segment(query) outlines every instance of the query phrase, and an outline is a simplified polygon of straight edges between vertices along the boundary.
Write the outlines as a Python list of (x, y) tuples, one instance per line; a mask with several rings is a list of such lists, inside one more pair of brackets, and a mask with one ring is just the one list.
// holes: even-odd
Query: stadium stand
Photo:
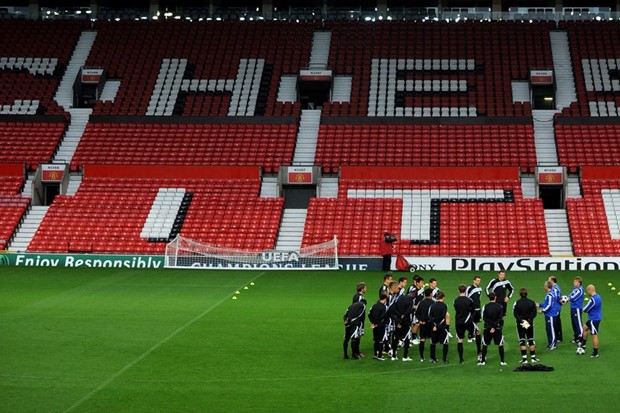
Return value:
[(568, 199), (567, 208), (571, 233), (575, 255), (584, 256), (618, 256), (620, 252), (620, 167), (595, 167), (590, 166), (582, 168), (582, 183), (583, 199)]
[(72, 21), (42, 21), (20, 20), (18, 21), (3, 21), (0, 27), (0, 37), (2, 41), (0, 61), (0, 114), (64, 114), (64, 110), (53, 100), (54, 94), (80, 34), (81, 30), (87, 27), (86, 22)]
[(536, 164), (533, 129), (532, 124), (446, 124), (442, 125), (422, 124), (396, 124), (392, 123), (372, 124), (333, 124), (322, 124), (319, 133), (315, 162), (323, 167), (323, 173), (336, 173), (340, 165), (399, 165), (456, 166), (521, 166), (525, 172), (532, 172)]
[[(470, 21), (458, 23), (401, 21), (379, 22), (326, 22), (326, 27), (332, 31), (332, 44), (329, 57), (329, 65), (336, 73), (353, 75), (353, 84), (350, 105), (333, 104), (323, 112), (343, 116), (397, 116), (399, 108), (419, 109), (428, 111), (427, 116), (446, 116), (445, 108), (468, 108), (467, 116), (471, 116), (470, 107), (479, 115), (492, 116), (531, 116), (530, 106), (511, 102), (511, 80), (527, 79), (531, 67), (552, 67), (552, 56), (548, 33), (554, 26), (554, 22), (490, 22)], [(399, 90), (398, 81), (412, 81), (411, 91), (405, 84), (405, 90)], [(416, 55), (424, 58), (415, 60)], [(369, 45), (368, 39), (374, 39)]]
[(143, 230), (155, 199), (162, 188), (175, 188), (192, 195), (182, 220), (178, 222), (177, 229), (182, 235), (203, 243), (253, 250), (261, 250), (273, 248), (280, 218), (283, 200), (279, 198), (258, 198), (260, 186), (257, 167), (240, 167), (227, 169), (222, 167), (204, 168), (174, 166), (176, 167), (119, 166), (113, 170), (105, 166), (86, 166), (84, 180), (75, 196), (59, 196), (51, 206), (28, 248), (29, 251), (64, 252), (127, 253), (162, 254), (168, 239), (144, 237)]
[(72, 170), (79, 170), (85, 163), (108, 164), (195, 165), (261, 165), (266, 173), (277, 172), (280, 165), (290, 164), (295, 143), (296, 125), (292, 123), (268, 124), (196, 124), (174, 123), (124, 123), (89, 123), (71, 163)]
[(20, 164), (0, 164), (0, 250), (4, 250), (7, 244), (11, 238), (17, 226), (20, 222), (30, 202), (30, 198), (22, 197), (19, 193), (23, 184), (23, 172), (24, 166)]
[(114, 102), (98, 102), (94, 109), (94, 114), (117, 115), (173, 114), (199, 116), (225, 115), (230, 112), (235, 115), (280, 115), (289, 116), (299, 112), (299, 103), (277, 103), (276, 98), (281, 74), (295, 74), (308, 63), (314, 24), (268, 21), (254, 22), (225, 21), (217, 22), (196, 22), (170, 21), (164, 22), (98, 21), (94, 24), (98, 34), (86, 65), (105, 67), (110, 79), (121, 79), (121, 85)]
[(343, 167), (338, 198), (314, 199), (310, 203), (302, 245), (309, 245), (331, 239), (334, 234), (338, 236), (340, 253), (344, 255), (378, 255), (380, 236), (384, 230), (391, 230), (402, 240), (397, 247), (400, 253), (411, 255), (484, 255), (504, 256), (549, 254), (542, 203), (539, 199), (523, 199), (516, 168), (349, 168)]
[(2, 146), (2, 152), (0, 152), (0, 162), (25, 162), (28, 170), (33, 171), (37, 168), (40, 163), (44, 163), (50, 161), (61, 139), (65, 129), (66, 122), (34, 122), (26, 120), (24, 121), (0, 121), (0, 143)]

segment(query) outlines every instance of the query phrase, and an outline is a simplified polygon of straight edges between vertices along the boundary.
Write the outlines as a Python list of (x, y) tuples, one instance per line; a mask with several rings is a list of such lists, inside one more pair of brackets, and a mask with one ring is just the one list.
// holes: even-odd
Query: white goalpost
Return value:
[(215, 246), (198, 242), (179, 235), (166, 246), (164, 268), (210, 269), (254, 269), (258, 270), (277, 269), (338, 270), (337, 238), (322, 243), (304, 247), (294, 251), (281, 251), (271, 250), (259, 252)]

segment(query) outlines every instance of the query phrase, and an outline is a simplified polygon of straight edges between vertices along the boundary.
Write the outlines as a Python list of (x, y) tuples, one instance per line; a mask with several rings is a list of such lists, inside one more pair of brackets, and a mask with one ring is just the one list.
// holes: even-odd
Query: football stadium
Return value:
[[(0, 412), (374, 412), (411, 408), (430, 412), (473, 411), (617, 411), (620, 301), (620, 36), (620, 1), (410, 0), (176, 0), (6, 0), (0, 8)], [(461, 286), (468, 307), (465, 314), (456, 303)], [(520, 307), (530, 305), (531, 316), (520, 316)], [(464, 322), (475, 332), (462, 337)]]

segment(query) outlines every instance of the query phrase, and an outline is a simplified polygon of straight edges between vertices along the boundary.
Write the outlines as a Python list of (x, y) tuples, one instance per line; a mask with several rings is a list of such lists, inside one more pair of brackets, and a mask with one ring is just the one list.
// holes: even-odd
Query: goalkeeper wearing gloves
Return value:
[(526, 365), (527, 361), (527, 352), (528, 346), (530, 352), (531, 362), (534, 363), (539, 361), (536, 356), (535, 350), (534, 331), (533, 321), (537, 314), (537, 310), (536, 303), (527, 297), (528, 293), (524, 287), (519, 290), (520, 299), (515, 302), (513, 306), (513, 313), (516, 320), (518, 334), (522, 358), (521, 362)]

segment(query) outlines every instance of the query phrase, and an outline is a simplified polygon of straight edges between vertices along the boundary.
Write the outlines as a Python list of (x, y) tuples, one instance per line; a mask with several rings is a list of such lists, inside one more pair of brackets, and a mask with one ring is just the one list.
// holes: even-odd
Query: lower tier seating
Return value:
[(396, 247), (398, 252), (408, 255), (516, 256), (521, 255), (545, 256), (549, 253), (543, 207), (540, 199), (523, 200), (519, 181), (478, 181), (466, 182), (444, 181), (346, 180), (340, 182), (339, 198), (313, 199), (310, 204), (303, 239), (303, 246), (330, 240), (335, 234), (339, 240), (339, 255), (379, 255), (379, 244), (384, 230), (388, 230), (396, 234), (400, 240)]
[(282, 198), (259, 198), (260, 183), (258, 179), (153, 179), (125, 178), (85, 178), (75, 196), (58, 196), (51, 206), (28, 248), (28, 251), (163, 254), (167, 242), (150, 240), (141, 236), (145, 222), (160, 188), (182, 188), (193, 195), (179, 235), (204, 243), (228, 247), (256, 250), (273, 249), (282, 210)]
[(599, 180), (582, 180), (583, 199), (567, 199), (567, 210), (574, 251), (575, 255), (586, 256), (620, 256), (620, 179), (603, 179)]
[(0, 193), (0, 250), (4, 250), (7, 244), (21, 220), (30, 202), (30, 198), (24, 197), (17, 195), (8, 195)]
[(71, 165), (72, 170), (78, 170), (84, 163), (111, 164), (192, 165), (261, 165), (267, 173), (276, 172), (281, 164), (289, 164), (292, 158), (295, 142), (296, 124), (185, 124), (91, 123), (87, 127), (74, 156)]

